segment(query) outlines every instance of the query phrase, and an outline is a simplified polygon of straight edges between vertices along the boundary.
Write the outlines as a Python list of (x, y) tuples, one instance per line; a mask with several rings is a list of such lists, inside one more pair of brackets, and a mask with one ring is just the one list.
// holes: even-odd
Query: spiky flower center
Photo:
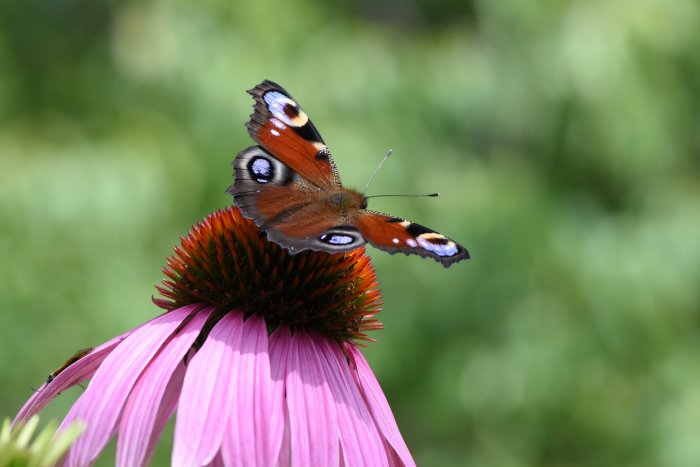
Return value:
[(324, 334), (338, 341), (353, 339), (371, 340), (365, 336), (365, 331), (382, 328), (375, 317), (380, 305), (380, 295), (373, 267), (362, 249), (345, 254), (306, 251), (292, 255), (275, 243), (268, 241), (253, 222), (243, 217), (237, 207), (233, 206), (211, 214), (193, 228), (175, 249), (175, 255), (169, 257), (163, 271), (167, 277), (158, 289), (164, 298), (154, 298), (155, 303), (168, 311), (187, 305), (199, 303), (216, 306), (223, 313), (233, 310), (241, 310), (248, 314), (258, 314), (264, 317), (271, 331), (283, 324), (294, 330), (300, 328)]

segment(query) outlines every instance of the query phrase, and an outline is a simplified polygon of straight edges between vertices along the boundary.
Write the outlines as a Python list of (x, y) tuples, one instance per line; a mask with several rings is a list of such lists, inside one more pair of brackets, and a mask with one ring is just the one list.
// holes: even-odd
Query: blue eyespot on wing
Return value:
[(439, 233), (419, 224), (404, 219), (370, 211), (362, 211), (355, 220), (358, 229), (369, 243), (376, 247), (392, 254), (401, 253), (408, 255), (413, 254), (434, 259), (446, 267), (463, 260), (469, 259), (469, 252), (460, 244)]

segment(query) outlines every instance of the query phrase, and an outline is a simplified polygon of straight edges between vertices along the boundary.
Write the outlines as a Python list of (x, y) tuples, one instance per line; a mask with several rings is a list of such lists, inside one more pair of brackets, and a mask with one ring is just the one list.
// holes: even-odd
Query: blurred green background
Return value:
[[(439, 199), (375, 199), (371, 207), (418, 221), (461, 241), (474, 257), (449, 269), (417, 257), (391, 256), (370, 248), (384, 292), (383, 330), (373, 335), (381, 341), (366, 350), (418, 464), (429, 466), (698, 466), (700, 459), (700, 3), (691, 0), (463, 1), (398, 0), (249, 2), (10, 0), (0, 3), (0, 412), (11, 417), (54, 368), (79, 348), (96, 345), (160, 313), (150, 300), (165, 260), (181, 235), (208, 213), (232, 203), (223, 190), (231, 183), (231, 161), (237, 152), (251, 144), (243, 126), (252, 108), (246, 90), (266, 78), (279, 82), (301, 102), (332, 150), (346, 185), (361, 187), (388, 148), (395, 151), (369, 193), (442, 192)], [(59, 418), (81, 390), (68, 391), (44, 413)], [(155, 464), (168, 465), (167, 441)]]

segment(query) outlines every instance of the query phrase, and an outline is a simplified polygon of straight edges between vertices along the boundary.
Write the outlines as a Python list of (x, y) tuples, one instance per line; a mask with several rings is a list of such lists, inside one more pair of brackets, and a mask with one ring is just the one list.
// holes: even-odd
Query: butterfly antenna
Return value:
[(374, 195), (365, 197), (365, 199), (380, 197), (438, 197), (440, 193), (434, 192), (436, 193), (418, 194), (386, 194)]
[(387, 160), (392, 153), (392, 149), (389, 149), (386, 154), (382, 160), (369, 179), (366, 185), (362, 191), (363, 196), (364, 194), (371, 183), (383, 165)]

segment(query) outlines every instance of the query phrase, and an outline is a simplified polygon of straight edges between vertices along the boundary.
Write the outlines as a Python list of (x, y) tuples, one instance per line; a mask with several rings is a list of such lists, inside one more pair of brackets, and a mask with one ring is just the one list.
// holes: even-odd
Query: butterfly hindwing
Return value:
[(351, 251), (360, 247), (366, 243), (365, 239), (355, 226), (347, 224), (343, 213), (331, 211), (323, 207), (323, 203), (309, 203), (301, 208), (291, 216), (277, 224), (267, 231), (269, 239), (278, 243), (288, 249), (292, 255), (304, 250), (325, 251), (329, 253), (339, 253)]
[(419, 224), (400, 218), (372, 211), (364, 210), (358, 214), (356, 221), (357, 228), (367, 241), (376, 247), (392, 254), (398, 253), (413, 254), (432, 258), (447, 267), (453, 263), (470, 258), (467, 250), (459, 244), (441, 234)]
[(254, 220), (256, 224), (260, 227), (278, 213), (283, 211), (295, 204), (295, 193), (294, 182), (298, 181), (298, 176), (286, 165), (259, 146), (254, 146), (241, 151), (234, 161), (234, 182), (226, 191), (233, 196), (243, 215)]
[(330, 191), (319, 190), (303, 179), (288, 166), (260, 147), (255, 146), (242, 151), (234, 161), (234, 183), (229, 189), (243, 215), (252, 219), (261, 230), (266, 231), (268, 238), (286, 248), (293, 254), (309, 249), (318, 251), (339, 252), (351, 251), (365, 244), (365, 240), (356, 228), (349, 224), (351, 215), (342, 211), (330, 209), (329, 203), (324, 201)]

